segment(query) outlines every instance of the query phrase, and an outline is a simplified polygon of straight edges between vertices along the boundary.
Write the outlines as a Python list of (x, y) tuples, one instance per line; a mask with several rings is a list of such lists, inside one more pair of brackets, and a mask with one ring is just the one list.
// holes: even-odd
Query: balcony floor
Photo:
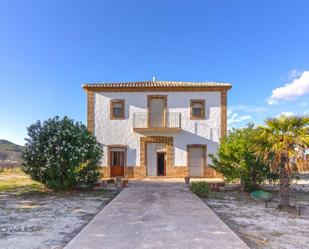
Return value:
[(138, 133), (145, 132), (179, 132), (183, 129), (179, 128), (167, 128), (161, 127), (159, 128), (133, 128), (133, 131)]

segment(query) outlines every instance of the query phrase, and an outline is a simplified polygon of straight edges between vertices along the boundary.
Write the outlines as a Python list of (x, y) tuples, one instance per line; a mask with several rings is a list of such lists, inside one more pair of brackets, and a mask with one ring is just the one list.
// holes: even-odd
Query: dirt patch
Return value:
[(214, 192), (209, 199), (204, 200), (222, 220), (246, 242), (250, 248), (264, 248), (299, 249), (308, 248), (309, 242), (308, 231), (309, 233), (309, 193), (296, 191), (291, 191), (291, 203), (301, 207), (301, 215), (298, 215), (298, 211), (288, 213), (286, 212), (279, 212), (276, 208), (279, 202), (278, 196), (278, 192), (273, 192), (274, 198), (268, 205), (268, 208), (265, 207), (265, 203), (260, 203), (252, 200), (249, 194), (242, 193), (238, 191), (230, 192)]
[(120, 190), (105, 190), (74, 192), (58, 194), (52, 193), (45, 194), (29, 193), (24, 193), (18, 194), (11, 192), (0, 192), (0, 218), (1, 222), (0, 227), (0, 248), (22, 248), (27, 249), (46, 248), (63, 248), (106, 204), (118, 194)]

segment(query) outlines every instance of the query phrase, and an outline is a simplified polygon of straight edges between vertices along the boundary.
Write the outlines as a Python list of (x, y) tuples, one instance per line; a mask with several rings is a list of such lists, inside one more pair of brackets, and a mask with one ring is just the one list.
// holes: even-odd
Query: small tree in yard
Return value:
[(102, 154), (102, 148), (96, 141), (95, 137), (88, 131), (84, 125), (66, 117), (62, 119), (55, 117), (42, 123), (38, 121), (34, 124), (28, 127), (28, 136), (25, 151), (23, 155), (24, 162), (23, 167), (24, 171), (28, 174), (35, 180), (39, 181), (44, 184), (49, 188), (59, 190), (70, 189), (82, 184), (91, 186), (95, 184), (100, 175), (99, 164)]
[(296, 160), (303, 155), (305, 150), (309, 147), (309, 117), (295, 116), (287, 117), (289, 116), (279, 116), (281, 117), (267, 119), (264, 126), (259, 127), (258, 131), (258, 135), (255, 140), (257, 152), (264, 157), (265, 161), (269, 164), (273, 172), (279, 173), (280, 197), (280, 202), (279, 209), (290, 209), (289, 196), (289, 190), (291, 175), (291, 169)]
[(233, 129), (229, 136), (221, 140), (220, 146), (217, 152), (217, 157), (211, 154), (212, 164), (211, 166), (218, 172), (224, 175), (224, 176), (228, 182), (240, 180), (241, 184), (243, 190), (249, 192), (260, 188), (261, 183), (271, 176), (269, 169), (264, 162), (262, 157), (254, 153), (252, 141), (256, 134), (256, 130), (253, 124), (249, 124), (248, 127), (240, 129)]

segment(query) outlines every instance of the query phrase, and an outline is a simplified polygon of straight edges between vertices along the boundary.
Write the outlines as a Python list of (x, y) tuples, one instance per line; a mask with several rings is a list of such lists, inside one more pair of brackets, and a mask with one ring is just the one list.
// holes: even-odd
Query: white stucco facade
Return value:
[[(221, 134), (221, 96), (219, 91), (191, 92), (154, 92), (94, 92), (94, 134), (99, 142), (103, 145), (105, 155), (102, 159), (103, 168), (107, 166), (107, 145), (127, 145), (127, 158), (126, 160), (127, 166), (134, 166), (138, 167), (140, 164), (140, 136), (168, 136), (173, 138), (174, 161), (173, 163), (175, 167), (187, 166), (187, 144), (207, 144), (207, 154), (216, 152)], [(147, 112), (147, 95), (167, 95), (167, 110), (170, 112), (181, 112), (181, 132), (168, 132), (164, 131), (156, 132), (139, 133), (133, 131), (133, 113)], [(205, 119), (201, 120), (190, 120), (190, 99), (205, 99)], [(114, 120), (110, 119), (110, 99), (125, 99), (125, 118), (120, 120)], [(211, 162), (207, 155), (207, 163)]]

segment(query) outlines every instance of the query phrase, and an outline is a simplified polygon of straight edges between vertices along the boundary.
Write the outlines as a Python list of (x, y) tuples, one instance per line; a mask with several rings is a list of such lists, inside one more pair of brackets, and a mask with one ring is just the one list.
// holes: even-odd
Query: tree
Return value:
[(309, 144), (309, 117), (299, 116), (285, 116), (283, 115), (277, 118), (270, 118), (265, 120), (265, 125), (258, 128), (258, 135), (255, 140), (256, 145), (256, 149), (259, 155), (263, 156), (264, 160), (268, 163), (272, 171), (279, 174), (280, 196), (280, 202), (279, 209), (286, 209), (290, 207), (289, 198), (289, 190), (292, 166), (298, 158), (302, 156)]
[(229, 182), (237, 180), (240, 180), (241, 184), (243, 190), (249, 192), (260, 188), (260, 184), (270, 176), (270, 171), (264, 162), (262, 157), (256, 154), (253, 148), (252, 140), (256, 135), (256, 129), (253, 124), (248, 124), (247, 128), (237, 129), (233, 129), (228, 136), (228, 137), (221, 139), (220, 145), (216, 156), (210, 155), (212, 162), (211, 166), (218, 172), (224, 175), (225, 179)]
[(99, 170), (99, 162), (102, 156), (102, 148), (96, 141), (95, 137), (89, 132), (83, 124), (75, 122), (67, 117), (62, 118), (56, 117), (42, 122), (38, 121), (28, 128), (28, 136), (25, 151), (23, 155), (24, 161), (23, 168), (25, 172), (29, 174), (33, 179), (41, 182), (51, 189), (59, 190), (72, 188), (82, 184), (93, 185), (101, 174)]

